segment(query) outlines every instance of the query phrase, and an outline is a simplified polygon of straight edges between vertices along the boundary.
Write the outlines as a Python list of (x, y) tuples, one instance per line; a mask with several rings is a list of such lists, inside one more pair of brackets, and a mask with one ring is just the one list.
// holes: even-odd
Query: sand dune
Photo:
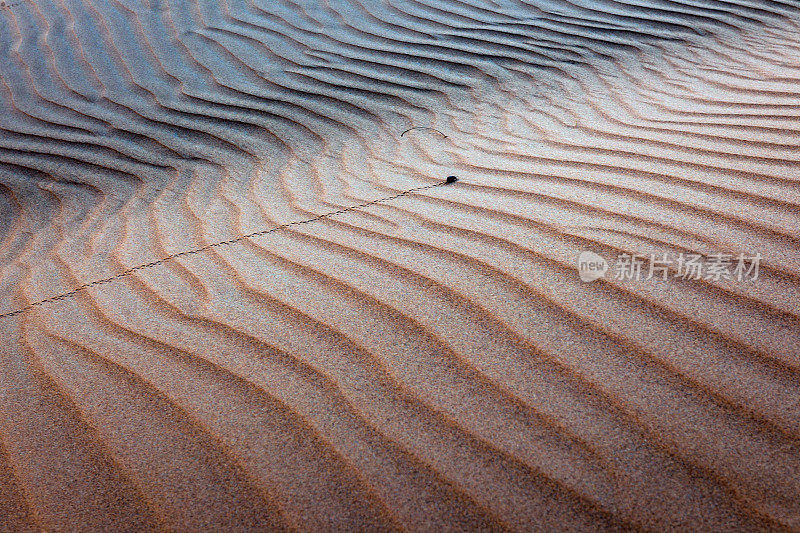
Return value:
[[(732, 0), (299, 0), (4, 0), (0, 9), (0, 531), (492, 530), (546, 531), (649, 530), (800, 530), (800, 8), (799, 2)], [(671, 263), (667, 281), (608, 275), (589, 284), (579, 277), (577, 257), (586, 250), (617, 262), (621, 254), (761, 256), (757, 279), (683, 279)], [(431, 187), (456, 174), (458, 183)]]

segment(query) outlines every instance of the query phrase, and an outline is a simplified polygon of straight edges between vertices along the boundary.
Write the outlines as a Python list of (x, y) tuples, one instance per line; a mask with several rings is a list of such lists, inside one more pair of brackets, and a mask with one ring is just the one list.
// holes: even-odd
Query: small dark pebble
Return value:
[(446, 178), (446, 182), (445, 183), (449, 184), (458, 181), (458, 179), (456, 176), (452, 175)]

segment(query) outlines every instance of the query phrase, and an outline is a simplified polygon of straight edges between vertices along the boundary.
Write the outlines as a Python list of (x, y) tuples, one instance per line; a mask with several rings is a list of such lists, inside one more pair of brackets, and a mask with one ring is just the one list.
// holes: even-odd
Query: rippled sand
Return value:
[[(613, 0), (5, 0), (0, 7), (0, 464), (0, 530), (350, 531), (355, 530), (800, 530), (800, 5), (797, 1)], [(576, 257), (587, 249), (610, 260), (622, 254), (762, 254), (758, 279), (579, 280)], [(246, 235), (394, 195), (401, 196), (252, 237)], [(439, 183), (450, 174), (461, 178), (456, 184), (403, 192)]]

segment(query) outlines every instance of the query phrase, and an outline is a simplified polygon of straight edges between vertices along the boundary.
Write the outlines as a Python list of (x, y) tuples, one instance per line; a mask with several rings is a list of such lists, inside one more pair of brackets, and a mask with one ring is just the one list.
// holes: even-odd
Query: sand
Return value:
[[(98, 531), (384, 531), (800, 530), (800, 5), (791, 1), (523, 0), (3, 0), (0, 14), (0, 531)], [(760, 255), (758, 277), (684, 279), (673, 262), (662, 280), (613, 275), (622, 254), (659, 257)], [(577, 258), (589, 251), (612, 265), (600, 280), (582, 282)]]

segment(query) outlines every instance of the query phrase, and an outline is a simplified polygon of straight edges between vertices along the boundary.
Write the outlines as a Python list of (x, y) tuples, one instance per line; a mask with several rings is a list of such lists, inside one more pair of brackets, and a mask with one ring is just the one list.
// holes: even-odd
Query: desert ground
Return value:
[(733, 0), (4, 0), (0, 6), (0, 531), (800, 531), (800, 1)]

